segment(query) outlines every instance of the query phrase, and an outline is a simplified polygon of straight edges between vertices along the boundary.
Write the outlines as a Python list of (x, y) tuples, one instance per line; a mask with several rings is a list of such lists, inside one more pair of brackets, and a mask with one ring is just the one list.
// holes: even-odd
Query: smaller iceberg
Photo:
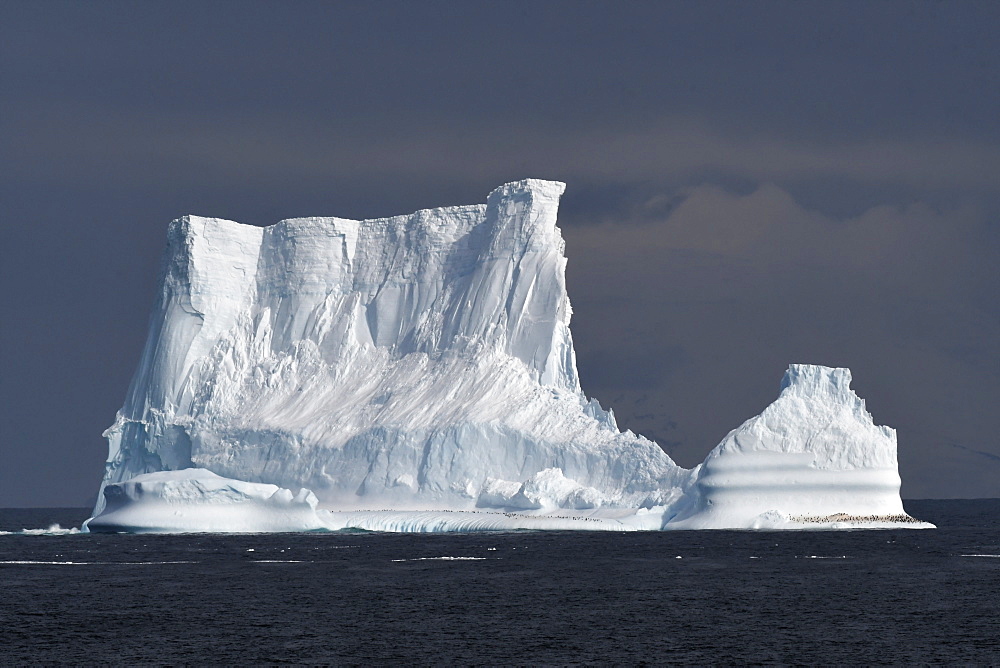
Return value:
[(760, 414), (729, 433), (693, 473), (694, 483), (677, 512), (666, 520), (664, 529), (742, 528), (823, 528), (931, 526), (908, 517), (901, 504), (895, 429), (875, 425), (862, 400), (852, 391), (850, 369), (796, 364), (790, 366), (783, 379), (779, 397)]

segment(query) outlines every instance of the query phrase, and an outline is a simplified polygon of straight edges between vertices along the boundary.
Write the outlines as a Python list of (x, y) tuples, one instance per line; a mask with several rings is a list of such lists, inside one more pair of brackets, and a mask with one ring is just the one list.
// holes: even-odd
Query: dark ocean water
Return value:
[[(912, 515), (938, 524), (938, 530), (817, 532), (491, 533), (456, 535), (343, 534), (138, 536), (132, 535), (0, 535), (0, 664), (245, 664), (249, 663), (422, 664), (754, 663), (865, 664), (877, 663), (1000, 664), (1000, 500), (974, 501), (910, 501), (905, 506)], [(86, 509), (0, 510), (0, 531), (80, 525)]]

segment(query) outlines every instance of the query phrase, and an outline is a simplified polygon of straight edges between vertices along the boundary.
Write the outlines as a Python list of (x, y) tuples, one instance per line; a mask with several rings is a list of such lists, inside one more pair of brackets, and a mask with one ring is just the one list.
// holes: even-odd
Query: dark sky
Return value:
[(657, 440), (682, 465), (693, 466), (729, 431), (773, 400), (788, 362), (849, 366), (876, 422), (897, 428), (904, 498), (1000, 496), (1000, 37), (1000, 2), (526, 2), (494, 3), (14, 2), (0, 1), (0, 426), (0, 506), (88, 505), (96, 492), (107, 448), (101, 436), (120, 406), (143, 344), (168, 221), (189, 212), (263, 225), (304, 214), (368, 218), (435, 206), (476, 203), (503, 182), (531, 176), (568, 182), (562, 210), (574, 331), (584, 390), (615, 410), (620, 424)]

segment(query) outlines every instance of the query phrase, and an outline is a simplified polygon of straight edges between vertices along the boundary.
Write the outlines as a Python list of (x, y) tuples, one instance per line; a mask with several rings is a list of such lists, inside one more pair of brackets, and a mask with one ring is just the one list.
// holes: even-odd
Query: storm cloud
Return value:
[(568, 182), (561, 212), (583, 389), (617, 412), (621, 425), (654, 438), (683, 465), (694, 465), (727, 433), (774, 398), (783, 369), (793, 361), (849, 366), (877, 422), (898, 428), (904, 497), (1000, 496), (1000, 317), (996, 268), (1000, 259), (1000, 50), (995, 48), (1000, 12), (994, 3), (822, 3), (818, 2), (534, 3), (167, 3), (0, 3), (0, 269), (2, 312), (0, 505), (86, 505), (97, 486), (106, 447), (99, 433), (112, 422), (142, 348), (167, 221), (190, 212), (263, 225), (300, 215), (382, 216), (435, 206), (478, 202), (502, 182), (531, 176)]

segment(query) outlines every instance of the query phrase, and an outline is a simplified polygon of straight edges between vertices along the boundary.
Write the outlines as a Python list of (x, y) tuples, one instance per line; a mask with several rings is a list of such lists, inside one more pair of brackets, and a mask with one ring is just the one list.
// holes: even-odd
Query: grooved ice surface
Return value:
[[(583, 516), (612, 518), (607, 527), (656, 528), (675, 517), (691, 519), (721, 501), (712, 491), (716, 473), (750, 452), (782, 453), (782, 466), (818, 472), (878, 470), (876, 486), (898, 503), (894, 432), (874, 425), (849, 386), (848, 371), (793, 365), (781, 397), (772, 407), (731, 434), (698, 470), (681, 469), (652, 441), (618, 429), (612, 415), (582, 393), (577, 376), (565, 282), (564, 243), (555, 221), (562, 183), (526, 179), (497, 188), (483, 205), (441, 208), (385, 219), (300, 218), (263, 228), (189, 215), (170, 224), (161, 287), (142, 360), (116, 422), (106, 431), (110, 453), (96, 515), (103, 513), (106, 495), (135, 530), (140, 508), (162, 493), (165, 504), (216, 504), (218, 480), (199, 481), (199, 475), (222, 476), (259, 506), (307, 497), (290, 491), (306, 488), (315, 494), (327, 526), (446, 527), (449, 522), (427, 518), (428, 511), (462, 511), (461, 526), (538, 525), (489, 508), (561, 517), (553, 527)], [(807, 506), (779, 492), (765, 511), (792, 512)], [(840, 513), (845, 492), (816, 507)], [(178, 481), (157, 471), (204, 470)], [(417, 512), (397, 521), (372, 511)], [(240, 487), (257, 483), (285, 489), (271, 502), (272, 488)], [(234, 520), (233, 531), (257, 524)], [(126, 482), (148, 473), (139, 488)], [(195, 516), (180, 530), (198, 529)]]
[(221, 220), (189, 217), (171, 223), (163, 287), (139, 371), (117, 421), (106, 433), (112, 446), (106, 484), (156, 470), (202, 467), (233, 479), (312, 489), (324, 504), (335, 507), (473, 507), (486, 478), (522, 481), (552, 466), (584, 486), (596, 488), (609, 503), (654, 503), (684, 475), (654, 443), (630, 433), (620, 433), (609, 415), (584, 397), (579, 386), (569, 326), (570, 305), (565, 291), (563, 241), (555, 222), (562, 183), (524, 180), (496, 190), (485, 205), (421, 211), (409, 216), (363, 221), (328, 218), (294, 219), (264, 229)]

